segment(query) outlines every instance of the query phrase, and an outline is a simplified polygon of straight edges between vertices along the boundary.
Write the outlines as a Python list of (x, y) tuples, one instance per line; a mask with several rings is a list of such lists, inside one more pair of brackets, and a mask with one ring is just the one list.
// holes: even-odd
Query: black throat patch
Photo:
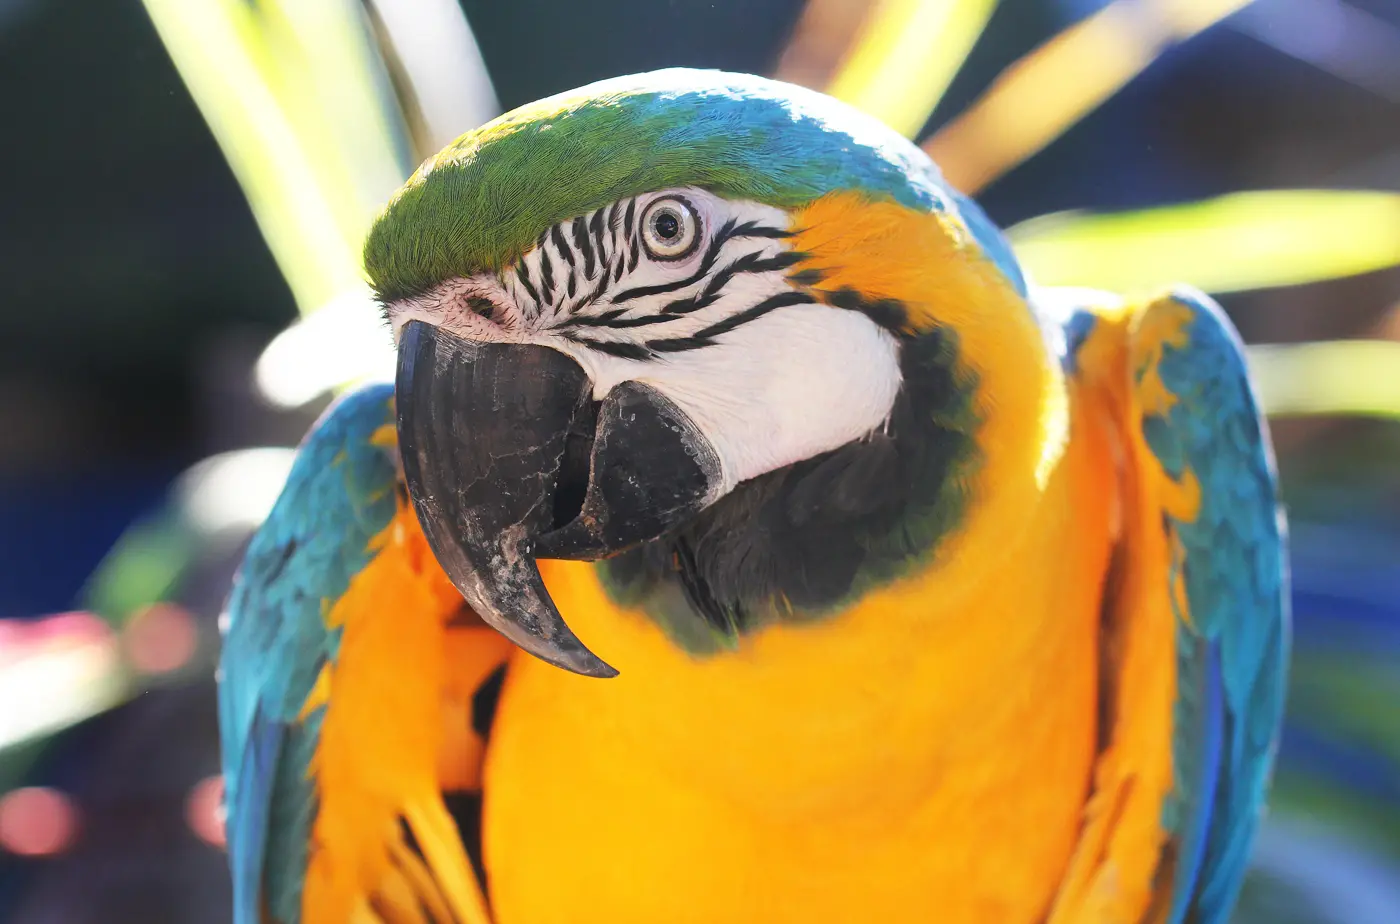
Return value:
[(658, 622), (676, 642), (696, 655), (733, 647), (740, 635), (772, 621), (813, 619), (840, 610), (867, 590), (897, 578), (930, 559), (940, 540), (959, 524), (965, 507), (967, 477), (977, 462), (974, 376), (958, 366), (955, 333), (943, 330), (900, 336), (902, 384), (886, 430), (745, 482), (686, 524), (658, 539), (598, 564), (605, 586), (618, 604), (641, 609)]

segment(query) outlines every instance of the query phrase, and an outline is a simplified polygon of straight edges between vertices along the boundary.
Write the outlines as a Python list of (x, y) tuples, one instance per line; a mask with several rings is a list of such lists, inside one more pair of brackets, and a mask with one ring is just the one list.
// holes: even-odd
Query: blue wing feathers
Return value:
[[(1172, 475), (1190, 469), (1201, 485), (1201, 503), (1195, 520), (1168, 522), (1184, 550), (1182, 566), (1189, 612), (1188, 630), (1207, 645), (1180, 645), (1180, 676), (1205, 675), (1207, 703), (1198, 721), (1178, 722), (1174, 752), (1179, 765), (1205, 764), (1205, 772), (1195, 778), (1210, 787), (1183, 795), (1197, 817), (1179, 820), (1187, 831), (1206, 831), (1198, 863), (1179, 867), (1172, 920), (1223, 924), (1238, 894), (1269, 775), (1282, 708), (1287, 644), (1285, 537), (1277, 504), (1273, 467), (1261, 416), (1248, 381), (1242, 343), (1217, 305), (1198, 291), (1179, 288), (1170, 299), (1192, 310), (1186, 345), (1164, 347), (1157, 374), (1178, 400), (1164, 415), (1143, 417), (1143, 436)], [(1183, 843), (1183, 859), (1193, 851)]]
[(270, 789), (279, 757), (285, 727), (269, 720), (259, 711), (255, 711), (243, 748), (242, 759), (238, 775), (239, 787), (226, 804), (229, 818), (227, 841), (238, 844), (238, 849), (230, 853), (233, 890), (233, 924), (261, 924), (260, 898), (261, 880), (271, 799)]
[(324, 664), (337, 656), (339, 638), (325, 625), (324, 614), (371, 558), (370, 541), (387, 526), (395, 512), (396, 465), (389, 451), (371, 442), (376, 430), (393, 423), (392, 386), (374, 386), (348, 396), (329, 409), (302, 444), (282, 495), (250, 544), (231, 595), (220, 667), (219, 703), (230, 859), (235, 881), (236, 924), (257, 924), (264, 907), (275, 921), (292, 924), (300, 918), (300, 895), (317, 795), (307, 772), (321, 726), (319, 710), (302, 719), (301, 712)]
[[(1221, 756), (1225, 735), (1222, 685), (1220, 681), (1218, 646), (1195, 639), (1180, 644), (1193, 644), (1197, 650), (1192, 659), (1200, 666), (1198, 682), (1187, 688), (1194, 708), (1190, 718), (1202, 731), (1199, 750), (1191, 755), (1189, 769), (1178, 766), (1178, 772), (1183, 778), (1192, 780), (1191, 786), (1201, 804), (1210, 805), (1216, 797), (1220, 782)], [(1196, 812), (1176, 821), (1180, 831), (1174, 887), (1172, 920), (1184, 919), (1203, 869), (1211, 827), (1211, 818), (1207, 813)], [(1183, 716), (1186, 710), (1178, 710), (1178, 716)], [(1178, 721), (1178, 728), (1189, 724)]]

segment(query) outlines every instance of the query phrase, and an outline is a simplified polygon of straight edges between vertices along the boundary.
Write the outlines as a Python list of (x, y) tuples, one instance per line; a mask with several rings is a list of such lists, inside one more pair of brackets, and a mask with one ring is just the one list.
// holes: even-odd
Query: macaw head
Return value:
[[(572, 633), (548, 596), (535, 561), (540, 558), (603, 560), (673, 536), (660, 567), (678, 569), (691, 602), (732, 622), (744, 596), (765, 595), (789, 607), (829, 605), (881, 564), (925, 550), (945, 528), (975, 454), (979, 361), (964, 329), (1002, 330), (977, 319), (1026, 310), (1024, 282), (1004, 242), (975, 206), (945, 188), (934, 166), (915, 146), (874, 120), (817, 92), (750, 76), (678, 69), (610, 80), (523, 107), (461, 137), (422, 166), (386, 207), (367, 238), (366, 267), (398, 341), (398, 427), (406, 486), (439, 562), (479, 615), (528, 651), (569, 670), (603, 677), (615, 673)], [(1017, 357), (1016, 335), (972, 337)], [(784, 560), (792, 543), (812, 553), (796, 564)]]

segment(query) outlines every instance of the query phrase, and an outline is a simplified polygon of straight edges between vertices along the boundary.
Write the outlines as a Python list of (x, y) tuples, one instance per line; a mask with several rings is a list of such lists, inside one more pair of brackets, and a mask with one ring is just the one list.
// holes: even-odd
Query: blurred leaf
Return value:
[(1376, 663), (1354, 653), (1337, 653), (1326, 655), (1313, 651), (1299, 652), (1292, 667), (1290, 700), (1292, 717), (1301, 722), (1309, 722), (1330, 734), (1362, 741), (1395, 764), (1395, 773), (1400, 775), (1400, 710), (1394, 707), (1400, 700), (1400, 665)]
[[(55, 732), (122, 703), (143, 690), (163, 684), (184, 682), (187, 670), (162, 670), (158, 676), (136, 674), (120, 655), (124, 649), (115, 642), (123, 630), (128, 644), (132, 619), (153, 604), (172, 600), (186, 590), (191, 573), (212, 557), (240, 546), (272, 509), (292, 464), (294, 449), (256, 448), (227, 452), (204, 460), (184, 472), (173, 486), (164, 505), (126, 530), (100, 563), (83, 589), (84, 606), (112, 628), (64, 658), (36, 659), (8, 666), (0, 659), (0, 687), (17, 684), (28, 692), (24, 710), (0, 711), (0, 753), (19, 743)], [(0, 688), (0, 702), (6, 702), (5, 690)]]
[(1386, 855), (1400, 858), (1400, 811), (1395, 806), (1355, 792), (1345, 779), (1330, 778), (1294, 771), (1285, 760), (1280, 765), (1269, 796), (1269, 809), (1272, 814), (1284, 817), (1326, 822), (1329, 826), (1369, 840)]
[(385, 66), (393, 75), (405, 121), (411, 127), (417, 153), (414, 162), (446, 145), (465, 130), (482, 124), (502, 112), (478, 43), (459, 0), (369, 0), (384, 50)]
[(879, 8), (873, 4), (852, 3), (847, 0), (805, 0), (802, 13), (771, 75), (775, 79), (797, 84), (817, 90), (825, 90), (847, 57), (854, 41), (861, 33), (863, 25)]
[(1400, 906), (1400, 882), (1394, 862), (1376, 850), (1375, 840), (1315, 818), (1290, 817), (1287, 813), (1269, 812), (1254, 844), (1252, 869), (1238, 908), (1230, 920), (1236, 924), (1390, 924), (1394, 919), (1393, 910)]
[(167, 510), (148, 517), (125, 531), (91, 576), (84, 591), (84, 605), (116, 627), (120, 627), (139, 609), (167, 598), (185, 572), (197, 547), (195, 534), (179, 517)]
[(123, 664), (117, 632), (92, 613), (75, 612), (60, 614), (10, 627), (4, 650), (0, 652), (0, 702), (6, 705), (0, 712), (0, 756), (8, 750), (42, 738), (117, 704), (129, 684), (129, 675)]
[(1119, 291), (1137, 291), (1185, 282), (1214, 293), (1306, 283), (1372, 271), (1400, 263), (1400, 194), (1375, 191), (1281, 190), (1237, 193), (1203, 201), (1123, 213), (1064, 212), (1035, 218), (1007, 231), (1019, 258), (1038, 284), (1087, 286)]
[(1266, 412), (1273, 416), (1346, 415), (1400, 418), (1400, 343), (1385, 341), (1331, 341), (1299, 344), (1254, 345), (1248, 348), (1250, 364)]
[(867, 112), (910, 138), (920, 132), (986, 24), (998, 0), (882, 0), (868, 18), (826, 92)]
[(923, 146), (942, 169), (949, 184), (971, 195), (1050, 143), (1128, 83), (1174, 45), (1188, 39), (1246, 4), (1250, 0), (1117, 0), (1050, 39), (1003, 71), (981, 98), (943, 128)]
[(44, 739), (30, 739), (22, 743), (9, 746), (0, 746), (0, 794), (24, 785), (26, 781), (26, 775), (43, 754)]
[(353, 0), (303, 0), (252, 4), (241, 0), (145, 0), (145, 5), (176, 66), (219, 143), (249, 201), (259, 225), (303, 312), (310, 311), (346, 291), (362, 286), (359, 251), (363, 235), (375, 211), (407, 174), (409, 166), (405, 127), (371, 37), (363, 8)]
[[(255, 380), (260, 393), (273, 406), (283, 408), (301, 407), (329, 391), (342, 389), (371, 381), (393, 381), (396, 362), (396, 351), (380, 308), (367, 291), (338, 298), (284, 330), (268, 344), (257, 362)], [(326, 344), (334, 344), (335, 349), (327, 349)]]

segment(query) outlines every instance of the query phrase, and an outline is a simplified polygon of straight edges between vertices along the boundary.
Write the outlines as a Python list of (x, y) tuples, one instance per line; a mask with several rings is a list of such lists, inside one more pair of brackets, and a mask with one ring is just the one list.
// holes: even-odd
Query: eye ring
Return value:
[(680, 196), (666, 196), (653, 201), (644, 211), (641, 219), (640, 230), (643, 244), (649, 257), (657, 261), (672, 262), (681, 260), (691, 255), (697, 248), (703, 235), (701, 220), (698, 212), (688, 200)]

